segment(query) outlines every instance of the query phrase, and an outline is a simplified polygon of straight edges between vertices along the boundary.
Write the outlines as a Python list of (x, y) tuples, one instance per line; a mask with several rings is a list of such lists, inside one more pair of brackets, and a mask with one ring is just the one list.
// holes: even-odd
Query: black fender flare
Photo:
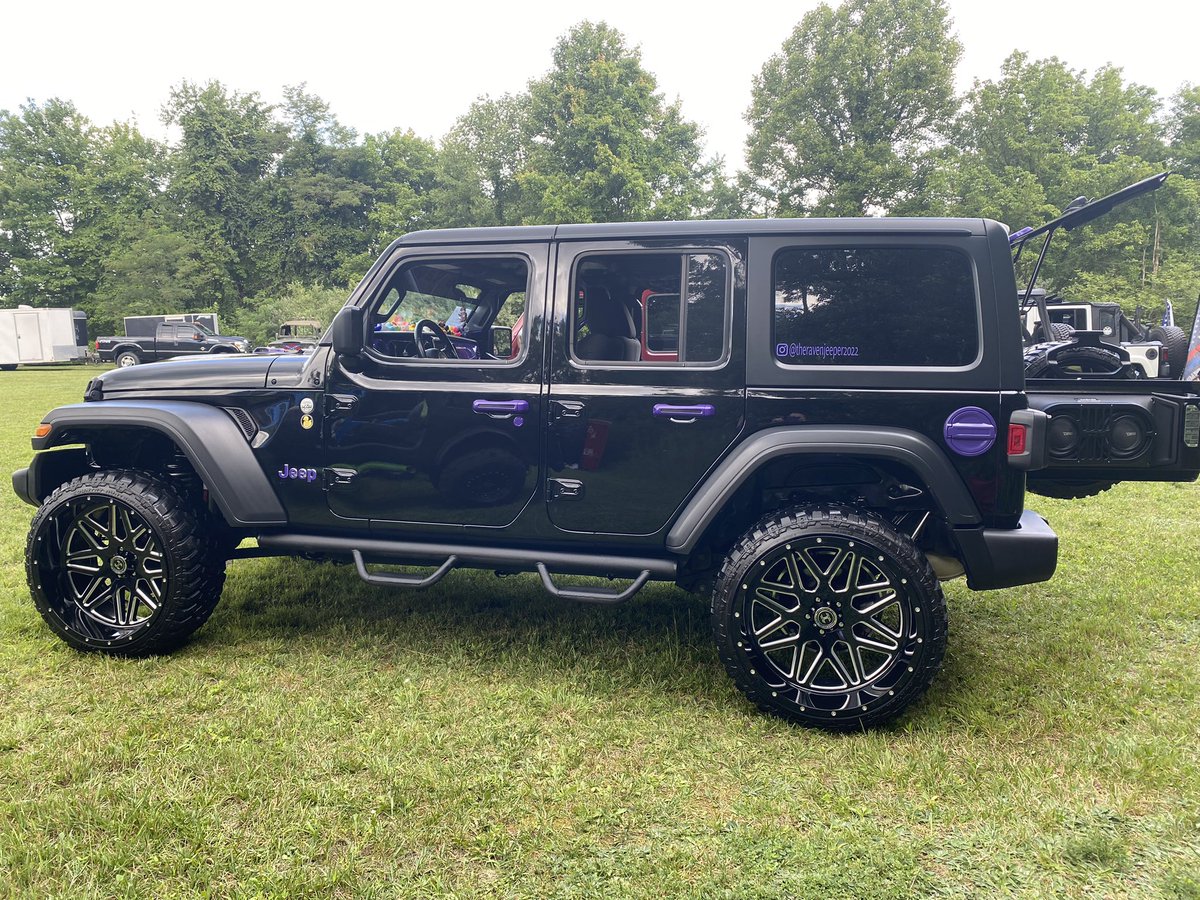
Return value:
[(271, 484), (242, 433), (229, 414), (217, 407), (189, 401), (125, 400), (75, 404), (53, 409), (42, 421), (52, 427), (46, 438), (34, 438), (34, 449), (39, 451), (65, 444), (84, 443), (88, 433), (106, 429), (144, 429), (160, 433), (174, 442), (186, 456), (230, 525), (237, 527), (286, 525), (287, 516)]
[(738, 490), (763, 466), (776, 459), (803, 454), (844, 455), (889, 460), (906, 466), (920, 477), (948, 522), (954, 527), (978, 528), (982, 521), (978, 508), (961, 477), (943, 450), (925, 436), (906, 429), (853, 426), (836, 427), (801, 426), (771, 428), (758, 432), (742, 443), (713, 470), (676, 519), (667, 535), (666, 547), (670, 552), (685, 555), (692, 551), (708, 527)]

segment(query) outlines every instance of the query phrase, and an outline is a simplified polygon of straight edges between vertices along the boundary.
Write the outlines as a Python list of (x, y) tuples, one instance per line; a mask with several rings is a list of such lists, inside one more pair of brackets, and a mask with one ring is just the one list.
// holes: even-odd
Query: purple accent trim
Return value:
[(451, 343), (459, 359), (469, 359), (473, 360), (479, 358), (477, 343), (470, 339), (461, 337), (454, 335), (448, 335)]
[(524, 418), (521, 416), (517, 416), (512, 420), (514, 427), (518, 428), (523, 426), (525, 422)]
[(960, 455), (970, 457), (980, 456), (990, 450), (995, 443), (997, 432), (995, 421), (987, 411), (977, 407), (965, 407), (957, 410), (946, 420), (944, 428), (944, 437), (951, 450)]
[(652, 413), (655, 417), (677, 419), (691, 419), (714, 416), (715, 412), (714, 406), (710, 404), (688, 405), (676, 405), (659, 403), (653, 406)]
[(480, 398), (473, 401), (472, 408), (475, 413), (490, 415), (508, 415), (527, 412), (530, 404), (524, 400), (489, 400)]

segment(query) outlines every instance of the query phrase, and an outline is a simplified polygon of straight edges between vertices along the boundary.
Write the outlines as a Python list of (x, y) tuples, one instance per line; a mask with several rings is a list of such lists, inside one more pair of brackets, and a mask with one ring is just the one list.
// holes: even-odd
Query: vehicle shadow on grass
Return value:
[[(725, 704), (738, 695), (726, 678), (712, 641), (706, 596), (688, 594), (671, 585), (651, 583), (628, 602), (610, 605), (569, 602), (548, 597), (533, 574), (498, 577), (489, 571), (455, 571), (434, 587), (420, 591), (371, 587), (360, 582), (352, 566), (292, 560), (257, 560), (231, 564), (222, 603), (194, 643), (221, 647), (265, 640), (320, 647), (332, 654), (346, 652), (391, 661), (408, 656), (485, 673), (499, 670), (520, 675), (556, 674), (626, 689), (641, 684), (690, 694), (715, 692)], [(625, 583), (591, 579), (586, 583), (609, 587)]]
[[(726, 676), (712, 639), (708, 595), (689, 594), (671, 585), (652, 583), (627, 603), (607, 605), (568, 602), (548, 597), (534, 575), (498, 577), (489, 571), (456, 571), (431, 589), (419, 591), (370, 587), (360, 582), (352, 566), (296, 560), (255, 560), (231, 564), (224, 598), (212, 620), (195, 639), (200, 646), (239, 646), (264, 641), (335, 654), (349, 654), (379, 665), (394, 665), (397, 660), (465, 670), (486, 677), (500, 674), (518, 679), (559, 677), (616, 699), (631, 691), (655, 692), (747, 713), (752, 709)], [(951, 653), (928, 695), (894, 726), (972, 727), (959, 709), (993, 707), (985, 695), (996, 690), (1019, 690), (1018, 673), (1007, 673), (1013, 684), (996, 683), (997, 663), (975, 653)]]

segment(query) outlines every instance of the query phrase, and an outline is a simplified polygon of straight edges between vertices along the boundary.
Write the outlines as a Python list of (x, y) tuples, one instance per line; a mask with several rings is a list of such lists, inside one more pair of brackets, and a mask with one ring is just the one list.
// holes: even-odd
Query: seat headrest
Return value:
[(602, 285), (582, 287), (584, 298), (584, 316), (590, 332), (624, 338), (635, 338), (637, 333), (631, 313), (625, 305), (613, 299), (607, 288)]

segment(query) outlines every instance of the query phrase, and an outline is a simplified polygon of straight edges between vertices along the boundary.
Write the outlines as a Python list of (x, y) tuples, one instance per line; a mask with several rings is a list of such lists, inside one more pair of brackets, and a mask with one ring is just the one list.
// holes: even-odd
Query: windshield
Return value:
[(417, 322), (423, 319), (432, 319), (451, 333), (460, 334), (477, 306), (463, 296), (450, 298), (407, 290), (402, 297), (393, 289), (382, 328), (388, 330), (411, 331)]

